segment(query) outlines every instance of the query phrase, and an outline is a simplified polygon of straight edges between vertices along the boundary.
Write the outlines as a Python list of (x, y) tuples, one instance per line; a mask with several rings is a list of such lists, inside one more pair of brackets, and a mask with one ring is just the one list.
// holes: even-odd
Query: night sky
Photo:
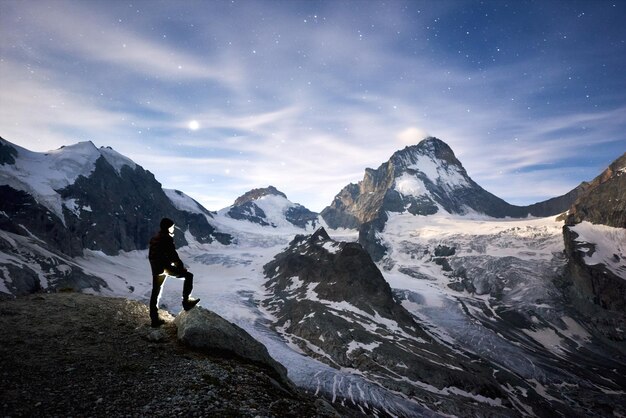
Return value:
[(224, 208), (249, 189), (272, 184), (294, 201), (320, 212), (347, 183), (361, 181), (365, 167), (376, 168), (398, 150), (431, 135), (448, 142), (475, 182), (512, 204), (528, 204), (566, 193), (582, 181), (591, 180), (626, 150), (626, 1), (260, 1), (26, 1), (0, 0), (0, 137), (37, 152), (91, 139), (96, 146), (110, 146), (155, 174), (164, 187), (182, 190), (212, 210)]

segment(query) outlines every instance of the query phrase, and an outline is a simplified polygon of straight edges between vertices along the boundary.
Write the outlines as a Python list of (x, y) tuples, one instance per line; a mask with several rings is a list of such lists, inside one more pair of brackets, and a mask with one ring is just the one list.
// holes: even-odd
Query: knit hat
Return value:
[(160, 228), (161, 230), (165, 230), (169, 229), (173, 224), (174, 226), (174, 221), (168, 218), (163, 218), (160, 222)]

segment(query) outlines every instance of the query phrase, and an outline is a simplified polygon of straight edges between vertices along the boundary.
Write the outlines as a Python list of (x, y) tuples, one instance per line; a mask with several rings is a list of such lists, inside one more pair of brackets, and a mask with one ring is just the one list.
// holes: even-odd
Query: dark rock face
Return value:
[(430, 137), (424, 140), (417, 145), (408, 147), (393, 154), (391, 158), (377, 169), (366, 169), (363, 180), (357, 184), (349, 184), (337, 195), (331, 205), (322, 211), (321, 215), (329, 227), (359, 229), (359, 241), (377, 261), (385, 254), (386, 250), (374, 236), (383, 230), (386, 220), (386, 212), (407, 213), (425, 216), (437, 213), (441, 208), (452, 214), (464, 214), (469, 209), (498, 218), (505, 217), (548, 216), (564, 212), (583, 190), (583, 185), (563, 196), (525, 207), (511, 205), (483, 189), (471, 179), (449, 146), (439, 139)]
[(295, 205), (287, 210), (285, 214), (287, 220), (291, 223), (296, 226), (304, 229), (310, 223), (314, 227), (316, 227), (318, 222), (318, 214), (309, 210), (305, 207), (296, 203)]
[(15, 164), (15, 158), (18, 154), (17, 150), (0, 137), (0, 164)]
[(270, 223), (266, 221), (267, 216), (263, 210), (259, 207), (252, 201), (247, 201), (239, 205), (232, 206), (228, 212), (228, 216), (234, 219), (241, 220), (246, 220), (258, 224), (262, 226), (270, 226)]
[[(590, 309), (585, 304), (593, 304), (605, 310), (615, 311), (622, 319), (626, 319), (626, 270), (622, 270), (621, 277), (603, 264), (588, 265), (585, 259), (593, 254), (596, 249), (596, 243), (582, 243), (577, 241), (578, 234), (572, 230), (573, 226), (585, 221), (595, 224), (606, 225), (617, 228), (626, 228), (626, 153), (615, 161), (601, 174), (585, 186), (584, 190), (570, 209), (563, 231), (565, 250), (568, 260), (567, 271), (564, 278), (563, 285), (568, 295), (580, 310), (586, 311)], [(619, 250), (615, 249), (615, 257), (619, 258)]]
[[(433, 339), (422, 327), (395, 299), (390, 287), (366, 251), (357, 243), (334, 242), (322, 228), (310, 236), (299, 235), (290, 243), (289, 247), (263, 267), (267, 279), (266, 286), (269, 296), (262, 304), (278, 319), (272, 326), (307, 354), (335, 368), (353, 368), (387, 388), (404, 394), (410, 398), (419, 399), (439, 412), (466, 416), (475, 415), (505, 416), (511, 413), (509, 400), (492, 375), (492, 369), (471, 354), (454, 351)], [(459, 388), (457, 394), (464, 392), (495, 401), (476, 404), (443, 388)], [(498, 370), (498, 380), (505, 379), (524, 385), (504, 370)], [(536, 395), (529, 393), (538, 411), (546, 407)], [(424, 384), (429, 385), (430, 390), (424, 390)]]
[(595, 224), (602, 224), (614, 227), (622, 228), (626, 228), (626, 153), (615, 161), (602, 173), (588, 184), (570, 209), (567, 221), (567, 225), (573, 225), (584, 221), (588, 221)]
[[(150, 238), (158, 229), (158, 225), (162, 217), (170, 217), (181, 230), (188, 228), (199, 242), (208, 243), (217, 240), (223, 243), (229, 243), (229, 237), (224, 234), (216, 234), (215, 228), (209, 224), (205, 216), (176, 209), (163, 191), (160, 185), (151, 173), (136, 165), (134, 170), (127, 166), (122, 167), (120, 174), (101, 156), (96, 162), (96, 168), (89, 177), (79, 177), (75, 183), (59, 191), (64, 200), (74, 199), (80, 209), (73, 213), (67, 207), (64, 211), (69, 230), (79, 237), (83, 248), (98, 250), (110, 255), (117, 254), (120, 250), (127, 251), (145, 249)], [(176, 234), (177, 245), (182, 246), (187, 244), (183, 234)], [(91, 210), (83, 210), (88, 206)]]
[(55, 214), (39, 203), (30, 195), (23, 191), (16, 190), (7, 185), (1, 185), (0, 190), (0, 229), (9, 232), (25, 236), (33, 235), (43, 240), (53, 247), (70, 256), (81, 255), (83, 250), (80, 238), (64, 225), (62, 220)]
[(568, 260), (567, 270), (565, 274), (567, 291), (571, 299), (577, 304), (591, 303), (607, 310), (618, 311), (626, 318), (626, 277), (619, 277), (609, 270), (604, 264), (589, 265), (585, 262), (585, 258), (593, 254), (596, 246), (592, 243), (580, 243), (575, 240), (579, 236), (566, 225), (563, 229), (564, 234), (565, 250)]
[[(565, 252), (568, 258), (567, 270), (561, 283), (566, 293), (578, 308), (583, 311), (589, 311), (591, 305), (597, 306), (604, 310), (613, 311), (614, 318), (620, 317), (622, 322), (626, 319), (626, 267), (621, 274), (608, 268), (603, 264), (588, 264), (586, 260), (596, 251), (597, 243), (577, 241), (579, 235), (573, 230), (574, 226), (584, 221), (597, 225), (605, 225), (617, 228), (626, 228), (626, 153), (610, 165), (604, 172), (587, 184), (584, 191), (570, 209), (563, 231), (563, 237), (565, 244)], [(614, 256), (619, 261), (619, 249), (614, 248)]]
[[(71, 258), (37, 239), (30, 236), (24, 236), (5, 231), (0, 231), (0, 253), (10, 256), (0, 261), (0, 299), (21, 296), (41, 291), (81, 291), (89, 289), (97, 292), (108, 288), (108, 284), (102, 279), (90, 274), (72, 262)], [(4, 293), (3, 286), (8, 293)]]

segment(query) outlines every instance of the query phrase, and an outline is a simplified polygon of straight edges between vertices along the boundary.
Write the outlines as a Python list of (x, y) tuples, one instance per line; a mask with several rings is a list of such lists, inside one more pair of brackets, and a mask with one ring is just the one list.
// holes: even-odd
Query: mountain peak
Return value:
[(444, 162), (448, 165), (452, 165), (462, 167), (462, 165), (455, 155), (453, 151), (449, 145), (443, 141), (435, 137), (428, 137), (421, 141), (416, 145), (408, 146), (401, 150), (395, 152), (390, 159), (394, 166), (402, 169), (407, 168), (418, 163), (421, 157), (428, 157), (432, 160), (439, 160)]
[(266, 188), (253, 189), (236, 199), (235, 203), (230, 207), (226, 209), (228, 217), (238, 220), (244, 220), (264, 226), (270, 226), (276, 228), (280, 226), (285, 227), (296, 227), (304, 229), (316, 226), (318, 221), (318, 214), (309, 210), (302, 205), (289, 201), (286, 195), (271, 185)]
[(241, 196), (236, 199), (233, 206), (239, 206), (244, 204), (258, 199), (265, 196), (271, 195), (280, 196), (287, 199), (287, 196), (273, 186), (270, 185), (266, 188), (261, 188), (253, 189), (245, 193)]

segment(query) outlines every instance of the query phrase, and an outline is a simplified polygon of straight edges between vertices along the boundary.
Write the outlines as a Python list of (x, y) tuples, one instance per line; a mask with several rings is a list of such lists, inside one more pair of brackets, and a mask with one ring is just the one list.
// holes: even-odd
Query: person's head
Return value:
[(166, 231), (171, 235), (173, 235), (174, 231), (174, 227), (175, 225), (173, 221), (171, 219), (167, 218), (163, 218), (160, 222), (160, 230), (164, 232), (166, 232)]

